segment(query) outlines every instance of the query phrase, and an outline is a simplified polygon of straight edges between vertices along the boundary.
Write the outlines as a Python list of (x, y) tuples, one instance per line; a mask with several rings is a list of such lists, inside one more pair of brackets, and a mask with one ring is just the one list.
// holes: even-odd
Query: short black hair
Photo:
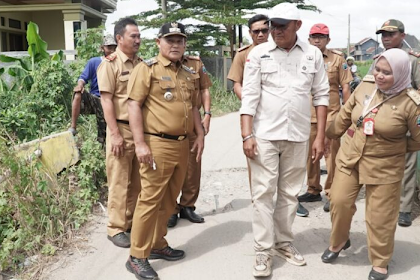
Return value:
[(252, 17), (248, 20), (248, 27), (251, 28), (252, 24), (256, 22), (264, 20), (264, 21), (268, 21), (269, 20), (268, 16), (262, 14), (258, 14)]
[(126, 30), (126, 26), (129, 25), (133, 25), (138, 26), (137, 22), (132, 18), (128, 17), (120, 19), (115, 25), (114, 30), (114, 38), (116, 42), (118, 42), (116, 36), (118, 35), (123, 36)]

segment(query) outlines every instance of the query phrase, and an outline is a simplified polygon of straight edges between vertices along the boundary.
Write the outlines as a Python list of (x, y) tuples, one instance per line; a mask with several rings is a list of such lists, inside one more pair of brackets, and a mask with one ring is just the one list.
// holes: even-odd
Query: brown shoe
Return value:
[(131, 244), (130, 241), (130, 240), (124, 232), (122, 232), (110, 237), (112, 236), (108, 236), (108, 239), (113, 242), (114, 245), (118, 247), (127, 248), (129, 248)]

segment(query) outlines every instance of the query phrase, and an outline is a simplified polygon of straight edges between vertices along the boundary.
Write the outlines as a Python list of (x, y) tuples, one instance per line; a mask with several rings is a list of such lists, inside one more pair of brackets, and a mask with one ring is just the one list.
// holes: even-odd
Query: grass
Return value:
[(240, 109), (241, 103), (237, 97), (232, 91), (228, 91), (224, 89), (223, 85), (219, 79), (212, 77), (212, 81), (213, 85), (210, 89), (212, 107), (211, 108), (213, 116), (220, 116), (228, 113), (237, 111)]
[(357, 61), (354, 63), (357, 65), (359, 74), (362, 79), (368, 72), (373, 62), (373, 60), (367, 60), (369, 61), (365, 61), (361, 62)]

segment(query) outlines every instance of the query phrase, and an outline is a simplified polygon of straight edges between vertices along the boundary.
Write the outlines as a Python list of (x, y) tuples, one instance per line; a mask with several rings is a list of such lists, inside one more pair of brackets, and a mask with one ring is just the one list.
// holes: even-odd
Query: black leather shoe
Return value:
[(180, 218), (187, 219), (191, 222), (194, 223), (202, 223), (204, 222), (204, 218), (195, 213), (193, 208), (191, 207), (185, 207), (180, 210)]
[(170, 261), (174, 261), (182, 259), (185, 257), (185, 252), (181, 250), (176, 250), (171, 248), (171, 247), (168, 246), (162, 249), (152, 249), (150, 254), (149, 259), (162, 259)]
[(376, 271), (372, 268), (372, 269), (369, 274), (368, 279), (369, 280), (383, 280), (388, 278), (388, 270), (386, 274), (383, 274)]
[(339, 255), (342, 250), (344, 250), (348, 249), (351, 245), (350, 238), (345, 244), (342, 249), (341, 249), (337, 252), (333, 252), (329, 250), (329, 248), (326, 249), (321, 257), (322, 261), (325, 263), (332, 263)]
[(330, 210), (330, 201), (328, 200), (323, 207), (323, 209), (325, 212), (329, 212)]
[(411, 213), (409, 212), (399, 212), (398, 225), (404, 227), (408, 227), (412, 225)]
[(322, 201), (322, 198), (320, 194), (317, 194), (317, 195), (306, 192), (305, 194), (298, 196), (298, 201), (301, 202), (311, 202)]
[(125, 248), (129, 248), (131, 244), (130, 245), (130, 240), (124, 232), (122, 232), (110, 237), (112, 236), (108, 236), (108, 239), (113, 242), (114, 245), (120, 247)]
[(167, 227), (171, 228), (176, 226), (178, 221), (178, 216), (177, 214), (173, 214), (169, 219), (167, 225)]
[(140, 259), (130, 256), (126, 263), (126, 267), (128, 271), (134, 274), (135, 274), (136, 278), (138, 279), (145, 280), (143, 279), (150, 280), (156, 280), (158, 279), (158, 275), (154, 269), (153, 269), (148, 261), (148, 259), (144, 258), (145, 259)]

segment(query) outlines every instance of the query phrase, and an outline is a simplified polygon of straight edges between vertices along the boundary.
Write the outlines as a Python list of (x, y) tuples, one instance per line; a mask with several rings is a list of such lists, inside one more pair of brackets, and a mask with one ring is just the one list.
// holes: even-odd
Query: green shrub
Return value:
[(3, 140), (0, 146), (0, 174), (7, 174), (7, 179), (0, 184), (0, 245), (0, 270), (10, 269), (14, 271), (21, 270), (23, 261), (28, 257), (41, 254), (46, 255), (53, 255), (57, 249), (62, 247), (68, 237), (73, 235), (72, 231), (77, 230), (87, 219), (92, 210), (93, 204), (98, 201), (99, 194), (104, 192), (103, 187), (105, 180), (105, 156), (102, 147), (96, 140), (96, 134), (92, 125), (85, 125), (79, 129), (79, 139), (81, 143), (80, 151), (82, 160), (76, 165), (63, 172), (58, 176), (50, 174), (43, 169), (41, 163), (37, 160), (30, 161), (16, 157), (13, 150), (6, 145)]
[(219, 79), (212, 77), (211, 78), (213, 84), (210, 90), (211, 99), (212, 107), (211, 105), (213, 116), (219, 116), (228, 113), (237, 111), (240, 109), (241, 103), (234, 92), (225, 90), (223, 84)]
[(0, 123), (5, 127), (6, 131), (20, 141), (31, 140), (62, 130), (65, 126), (71, 114), (71, 96), (72, 88), (74, 83), (65, 66), (64, 62), (51, 60), (43, 60), (36, 64), (32, 75), (33, 83), (29, 92), (25, 90), (19, 91), (14, 91), (0, 92), (0, 97), (2, 101), (0, 108)]
[(373, 60), (369, 60), (367, 61), (356, 61), (355, 63), (358, 67), (359, 76), (362, 78), (367, 74), (373, 62)]

